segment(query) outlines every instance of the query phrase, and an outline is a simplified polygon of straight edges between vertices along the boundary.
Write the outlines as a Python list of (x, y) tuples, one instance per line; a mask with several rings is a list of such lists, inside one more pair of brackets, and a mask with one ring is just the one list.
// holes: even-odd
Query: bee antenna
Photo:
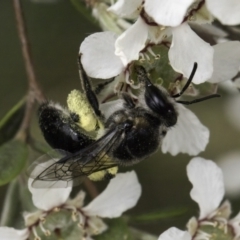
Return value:
[(148, 77), (147, 73), (144, 67), (142, 66), (135, 66), (135, 69), (137, 73), (137, 77), (139, 82), (142, 82), (146, 84), (147, 87), (148, 85), (148, 87), (153, 85), (152, 83)]
[(177, 100), (176, 102), (181, 104), (188, 105), (200, 102), (213, 98), (221, 97), (221, 95), (219, 94), (212, 94), (201, 98), (195, 99), (191, 101), (185, 101)]
[(189, 78), (185, 85), (180, 92), (172, 96), (174, 98), (180, 97), (187, 89), (191, 83), (196, 72), (198, 65), (195, 61), (193, 67), (193, 68)]

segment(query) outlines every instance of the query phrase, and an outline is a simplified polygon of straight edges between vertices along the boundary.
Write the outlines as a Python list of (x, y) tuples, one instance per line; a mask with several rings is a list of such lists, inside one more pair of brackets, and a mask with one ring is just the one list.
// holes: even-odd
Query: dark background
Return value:
[[(62, 0), (54, 4), (38, 4), (34, 3), (29, 0), (23, 0), (23, 6), (29, 37), (31, 44), (32, 54), (38, 80), (48, 98), (65, 105), (66, 95), (73, 89), (79, 89), (80, 85), (78, 76), (77, 57), (79, 47), (84, 38), (90, 34), (102, 30), (86, 20), (73, 6), (69, 1)], [(179, 217), (164, 219), (153, 223), (138, 225), (137, 227), (159, 235), (163, 231), (172, 226), (176, 226), (183, 229), (188, 219), (194, 215), (198, 217), (198, 207), (191, 199), (189, 195), (191, 187), (186, 175), (186, 166), (191, 157), (183, 154), (173, 157), (168, 154), (162, 154), (160, 151), (134, 167), (137, 173), (143, 189), (142, 195), (138, 204), (131, 212), (133, 214), (184, 207), (188, 211)], [(27, 81), (19, 41), (16, 30), (14, 13), (13, 12), (12, 1), (0, 0), (0, 107), (0, 117), (3, 117), (6, 112), (19, 100), (23, 97), (27, 90)], [(216, 160), (223, 154), (231, 150), (239, 149), (239, 132), (230, 125), (226, 118), (223, 105), (226, 98), (226, 93), (222, 92), (222, 98), (209, 101), (191, 106), (190, 109), (197, 114), (202, 123), (208, 127), (211, 131), (210, 141), (205, 152), (199, 155), (208, 159)], [(32, 129), (33, 135), (43, 140), (37, 125), (36, 116), (34, 115), (32, 123)], [(240, 201), (235, 199), (233, 202), (233, 209), (236, 213), (240, 206)], [(0, 197), (3, 201), (6, 187), (0, 187)], [(98, 188), (102, 188), (107, 183), (101, 183)], [(124, 167), (121, 171), (128, 171)]]

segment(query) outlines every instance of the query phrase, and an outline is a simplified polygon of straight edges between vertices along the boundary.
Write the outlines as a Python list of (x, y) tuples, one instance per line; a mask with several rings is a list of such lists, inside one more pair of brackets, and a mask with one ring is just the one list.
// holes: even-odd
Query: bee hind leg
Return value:
[(90, 80), (85, 71), (81, 62), (81, 56), (80, 54), (78, 58), (79, 70), (80, 79), (82, 86), (82, 87), (85, 93), (87, 98), (93, 109), (96, 115), (100, 117), (101, 116), (101, 112), (99, 108), (99, 103), (95, 93), (92, 89), (91, 85)]

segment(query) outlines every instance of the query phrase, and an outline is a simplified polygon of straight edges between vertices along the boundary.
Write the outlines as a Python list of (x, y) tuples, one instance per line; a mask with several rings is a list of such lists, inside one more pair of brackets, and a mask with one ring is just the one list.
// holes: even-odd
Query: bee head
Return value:
[(156, 114), (157, 114), (167, 127), (170, 127), (175, 125), (177, 121), (177, 113), (174, 107), (174, 102), (169, 98), (168, 93), (153, 84), (152, 83), (148, 77), (145, 68), (141, 66), (137, 66), (135, 67), (137, 74), (138, 80), (145, 85), (145, 101), (148, 107)]
[(176, 124), (177, 120), (177, 113), (174, 107), (174, 106), (173, 102), (169, 99), (169, 97), (165, 91), (163, 91), (156, 86), (152, 84), (153, 85), (146, 85), (145, 94), (145, 101), (147, 105), (154, 113), (158, 115), (168, 128), (169, 127), (173, 126)]

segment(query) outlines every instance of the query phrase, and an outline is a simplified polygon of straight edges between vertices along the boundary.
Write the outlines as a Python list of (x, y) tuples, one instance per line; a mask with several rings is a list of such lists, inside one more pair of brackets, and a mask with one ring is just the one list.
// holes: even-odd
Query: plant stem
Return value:
[(84, 181), (84, 184), (89, 194), (93, 199), (99, 195), (98, 191), (96, 187), (93, 182), (86, 177)]
[(13, 0), (13, 6), (16, 20), (16, 24), (21, 45), (22, 53), (25, 65), (27, 75), (28, 83), (28, 90), (26, 106), (25, 115), (18, 133), (17, 132), (16, 138), (19, 138), (25, 140), (27, 139), (29, 131), (29, 127), (32, 113), (35, 101), (39, 103), (41, 103), (46, 100), (37, 82), (37, 80), (35, 72), (31, 55), (30, 46), (27, 35), (27, 32), (25, 23), (21, 4), (20, 0)]

